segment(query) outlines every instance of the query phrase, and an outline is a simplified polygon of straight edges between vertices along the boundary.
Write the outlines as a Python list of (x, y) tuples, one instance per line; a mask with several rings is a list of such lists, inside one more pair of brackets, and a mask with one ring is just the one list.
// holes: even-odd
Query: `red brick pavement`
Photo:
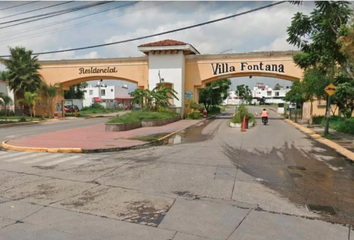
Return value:
[(12, 140), (8, 141), (7, 143), (14, 146), (25, 147), (59, 148), (68, 148), (97, 149), (101, 149), (123, 147), (129, 147), (141, 145), (147, 143), (142, 141), (126, 139), (139, 136), (146, 136), (156, 134), (167, 133), (165, 134), (184, 129), (198, 122), (200, 120), (182, 120), (164, 126), (154, 127), (148, 127), (140, 128), (128, 131), (118, 132), (105, 132), (105, 125), (103, 124), (86, 127), (59, 131), (35, 135)]

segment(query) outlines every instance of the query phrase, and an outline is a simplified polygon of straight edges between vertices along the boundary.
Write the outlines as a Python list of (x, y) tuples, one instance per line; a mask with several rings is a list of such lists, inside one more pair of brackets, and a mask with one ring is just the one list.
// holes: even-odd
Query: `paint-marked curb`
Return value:
[(352, 161), (354, 161), (354, 152), (352, 152), (336, 143), (326, 138), (324, 138), (320, 135), (309, 129), (291, 121), (292, 120), (285, 119), (285, 122), (292, 124), (293, 126), (302, 132), (308, 135), (315, 140), (335, 150), (335, 151), (343, 156), (348, 159)]
[(34, 147), (27, 147), (17, 146), (11, 145), (6, 142), (10, 141), (8, 140), (2, 142), (2, 147), (5, 149), (18, 151), (33, 152), (42, 152), (61, 153), (81, 153), (84, 151), (80, 148), (52, 148)]

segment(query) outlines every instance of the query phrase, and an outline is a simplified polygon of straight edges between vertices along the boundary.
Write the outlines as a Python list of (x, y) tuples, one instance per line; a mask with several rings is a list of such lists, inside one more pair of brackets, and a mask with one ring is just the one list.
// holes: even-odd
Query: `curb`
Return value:
[(83, 119), (87, 119), (98, 118), (102, 118), (105, 116), (101, 115), (97, 115), (99, 116), (87, 116)]
[(1, 146), (6, 149), (11, 150), (21, 151), (28, 152), (42, 152), (61, 153), (81, 153), (84, 151), (80, 148), (51, 148), (33, 147), (26, 147), (14, 146), (7, 143), (10, 140), (5, 140), (7, 141), (3, 141)]
[(348, 159), (352, 161), (354, 161), (354, 152), (352, 152), (336, 143), (326, 138), (323, 138), (322, 136), (311, 130), (298, 124), (291, 121), (292, 120), (285, 119), (285, 123), (286, 122), (294, 126), (295, 128), (308, 135), (313, 139), (331, 148), (341, 155)]
[(18, 123), (2, 124), (1, 123), (0, 128), (12, 127), (17, 126), (32, 125), (40, 123), (42, 121), (33, 121), (31, 122), (22, 122)]
[(217, 114), (215, 114), (211, 116), (201, 120), (185, 128), (176, 131), (166, 135), (153, 142), (149, 142), (144, 144), (126, 147), (107, 148), (103, 149), (93, 149), (71, 148), (54, 148), (32, 147), (26, 147), (14, 146), (7, 143), (9, 140), (3, 141), (1, 146), (5, 149), (12, 150), (30, 152), (39, 152), (62, 153), (89, 153), (108, 152), (112, 152), (128, 150), (133, 149), (139, 149), (146, 148), (152, 146), (160, 145), (163, 140), (176, 134), (182, 131), (192, 127), (201, 122), (204, 122), (209, 119), (213, 118), (221, 113)]

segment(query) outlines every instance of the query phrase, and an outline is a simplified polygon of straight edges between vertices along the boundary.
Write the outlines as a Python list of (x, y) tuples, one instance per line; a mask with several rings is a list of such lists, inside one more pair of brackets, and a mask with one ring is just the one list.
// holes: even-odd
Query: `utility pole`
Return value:
[[(327, 110), (327, 114), (326, 118), (325, 129), (324, 134), (325, 136), (329, 134), (329, 122), (331, 110), (331, 97), (334, 93), (335, 91), (335, 87), (332, 83), (326, 87), (325, 90), (326, 91), (328, 95)], [(332, 61), (332, 68), (331, 72), (330, 81), (333, 82), (334, 78), (335, 68), (334, 61)]]

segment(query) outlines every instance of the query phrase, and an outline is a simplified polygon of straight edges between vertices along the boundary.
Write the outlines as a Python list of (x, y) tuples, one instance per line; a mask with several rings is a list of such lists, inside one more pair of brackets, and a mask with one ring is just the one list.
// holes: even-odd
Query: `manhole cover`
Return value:
[(289, 169), (298, 170), (306, 170), (306, 168), (301, 166), (288, 166)]
[(295, 178), (299, 178), (303, 176), (300, 174), (294, 173), (290, 173), (291, 177)]
[(332, 215), (336, 214), (336, 213), (335, 209), (331, 206), (314, 205), (307, 205), (307, 207), (310, 211), (319, 213), (323, 213)]

